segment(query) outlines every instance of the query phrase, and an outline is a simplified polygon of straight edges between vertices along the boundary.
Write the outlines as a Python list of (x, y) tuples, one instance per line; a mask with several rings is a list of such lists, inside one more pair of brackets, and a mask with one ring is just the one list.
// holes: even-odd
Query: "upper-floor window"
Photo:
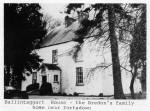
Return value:
[(57, 59), (58, 51), (59, 50), (52, 50), (52, 62), (53, 64), (58, 62), (58, 57)]
[(76, 70), (76, 84), (77, 86), (81, 86), (84, 85), (83, 78), (83, 68), (81, 67), (77, 67)]

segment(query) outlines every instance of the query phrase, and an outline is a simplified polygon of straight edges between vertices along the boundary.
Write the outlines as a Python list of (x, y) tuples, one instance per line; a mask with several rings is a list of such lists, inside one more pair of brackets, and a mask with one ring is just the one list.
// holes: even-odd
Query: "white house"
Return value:
[[(51, 83), (53, 88), (53, 92), (56, 93), (60, 92), (63, 93), (72, 94), (76, 92), (80, 94), (87, 95), (98, 95), (103, 92), (103, 95), (113, 95), (113, 81), (111, 61), (111, 55), (110, 48), (108, 48), (104, 49), (103, 47), (99, 45), (101, 41), (93, 40), (93, 37), (84, 39), (84, 43), (80, 46), (79, 43), (74, 41), (76, 37), (75, 33), (74, 33), (80, 26), (80, 21), (75, 21), (72, 19), (67, 18), (65, 22), (65, 25), (62, 25), (56, 28), (44, 39), (40, 49), (36, 50), (36, 51), (44, 61), (42, 67), (36, 72), (29, 76), (26, 76), (26, 80), (22, 82), (22, 90), (26, 90), (26, 87), (30, 84), (34, 83), (34, 81), (35, 81), (41, 85), (43, 80)], [(124, 93), (130, 93), (130, 91), (129, 87), (132, 75), (128, 72), (126, 70), (122, 69), (122, 79), (123, 89)], [(124, 53), (124, 49), (122, 49), (122, 45), (120, 42), (119, 46), (120, 50), (120, 58), (121, 63), (125, 63), (129, 65), (128, 61), (127, 59), (126, 63), (124, 57), (129, 53)], [(135, 89), (135, 92), (139, 92), (141, 89), (140, 83), (138, 79), (137, 78), (134, 85)], [(76, 50), (81, 49), (78, 51)]]

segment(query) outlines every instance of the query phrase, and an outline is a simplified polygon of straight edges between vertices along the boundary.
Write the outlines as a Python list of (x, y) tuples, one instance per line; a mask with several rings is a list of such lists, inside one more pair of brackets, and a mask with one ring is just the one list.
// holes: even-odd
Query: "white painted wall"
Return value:
[[(56, 70), (50, 70), (46, 69), (45, 73), (42, 73), (40, 69), (37, 73), (37, 83), (39, 83), (40, 88), (42, 84), (42, 76), (45, 76), (43, 75), (47, 76), (47, 82), (48, 82), (52, 84), (53, 92), (55, 93), (59, 93), (60, 91), (60, 71)], [(26, 81), (22, 81), (22, 89), (20, 90), (25, 91), (27, 86), (32, 84), (32, 75), (31, 73), (28, 77), (25, 73), (24, 75), (26, 79), (24, 80)], [(54, 75), (58, 75), (58, 80), (59, 82), (58, 83), (54, 82)]]
[[(51, 64), (52, 62), (52, 50), (58, 49), (58, 65), (61, 69), (62, 70), (61, 74), (62, 88), (62, 92), (64, 92), (68, 94), (72, 94), (75, 92), (79, 93), (83, 93), (86, 95), (99, 95), (101, 92), (105, 95), (113, 95), (113, 84), (112, 67), (111, 65), (107, 68), (105, 70), (101, 68), (98, 68), (93, 71), (91, 71), (91, 69), (99, 65), (104, 65), (101, 63), (106, 63), (106, 65), (112, 64), (111, 63), (111, 57), (110, 48), (104, 49), (94, 42), (89, 42), (87, 39), (82, 47), (83, 62), (75, 62), (70, 54), (70, 53), (73, 48), (77, 43), (75, 42), (69, 42), (61, 44), (48, 47), (42, 48), (36, 51), (41, 58), (44, 59), (43, 63), (47, 63)], [(131, 75), (128, 71), (122, 70), (122, 80), (124, 93), (130, 93), (129, 87), (131, 79)], [(76, 86), (76, 67), (83, 67), (84, 79), (84, 86)], [(119, 45), (120, 53), (119, 57), (120, 55), (121, 64), (123, 65), (125, 58), (127, 55), (129, 51), (125, 52), (126, 50), (122, 48), (122, 44)], [(140, 92), (141, 88), (139, 80), (135, 80), (135, 92)], [(38, 79), (39, 83), (41, 83), (40, 76), (40, 71)], [(32, 82), (31, 81), (29, 77), (28, 82)], [(55, 92), (58, 92), (58, 90), (56, 91), (54, 87), (53, 90), (55, 90)], [(27, 83), (24, 83), (23, 83), (25, 87)], [(129, 67), (125, 67), (129, 69), (131, 68)], [(54, 84), (52, 85), (56, 87)]]
[[(58, 66), (61, 68), (62, 72), (62, 92), (64, 92), (68, 94), (73, 94), (74, 92), (83, 93), (87, 95), (97, 95), (100, 93), (102, 93), (106, 95), (110, 95), (113, 94), (113, 79), (111, 66), (110, 66), (104, 70), (105, 69), (96, 69), (94, 73), (93, 71), (93, 75), (91, 74), (88, 75), (88, 70), (104, 62), (108, 64), (111, 64), (111, 55), (110, 50), (109, 48), (102, 51), (103, 48), (98, 48), (99, 46), (100, 45), (96, 45), (93, 41), (93, 43), (86, 41), (85, 40), (85, 44), (82, 46), (83, 62), (75, 62), (72, 57), (69, 53), (73, 47), (78, 43), (74, 42), (70, 42), (66, 43), (43, 48), (37, 51), (37, 52), (46, 63), (52, 63), (52, 50), (58, 49)], [(122, 80), (124, 93), (130, 93), (129, 87), (131, 78), (131, 74), (129, 72), (122, 70)], [(84, 73), (84, 86), (76, 86), (76, 67), (83, 67)], [(141, 89), (140, 84), (138, 80), (136, 80), (135, 84), (135, 88), (136, 92), (139, 92)], [(124, 63), (124, 58), (122, 57), (125, 57), (127, 53), (123, 53), (123, 51), (125, 50), (121, 49), (120, 57), (121, 61), (121, 64)], [(98, 52), (97, 48), (98, 49), (100, 50)], [(120, 44), (120, 48), (122, 48)]]
[[(40, 83), (40, 87), (42, 84), (42, 76), (47, 76), (47, 82), (50, 83), (51, 83), (53, 90), (54, 93), (56, 93), (60, 92), (60, 71), (56, 70), (50, 70), (46, 69), (45, 73), (42, 73), (40, 69), (37, 74), (38, 76), (37, 83)], [(59, 82), (57, 83), (54, 82), (54, 75), (58, 75), (58, 78)]]

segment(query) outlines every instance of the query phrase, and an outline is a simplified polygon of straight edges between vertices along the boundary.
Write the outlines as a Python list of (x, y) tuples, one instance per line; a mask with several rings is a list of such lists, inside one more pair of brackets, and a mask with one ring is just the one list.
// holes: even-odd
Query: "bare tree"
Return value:
[(131, 67), (133, 71), (133, 76), (131, 82), (130, 87), (132, 98), (135, 98), (134, 91), (134, 81), (138, 74), (137, 70), (140, 68), (142, 68), (141, 75), (141, 79), (140, 77), (141, 83), (141, 84), (143, 92), (147, 91), (146, 90), (146, 5), (144, 4), (135, 4), (137, 5), (132, 5), (132, 7), (137, 9), (140, 13), (139, 13), (137, 22), (136, 22), (133, 33), (133, 38), (132, 42), (130, 46), (130, 61)]
[(43, 19), (46, 23), (47, 34), (49, 34), (50, 30), (51, 31), (56, 27), (60, 26), (61, 25), (61, 21), (57, 19), (55, 19), (51, 16), (45, 14), (43, 17)]
[[(110, 45), (112, 58), (113, 79), (114, 85), (114, 98), (117, 99), (123, 99), (125, 98), (122, 87), (121, 74), (120, 66), (120, 62), (118, 53), (118, 42), (116, 34), (116, 26), (115, 28), (116, 22), (115, 23), (117, 15), (120, 16), (121, 20), (126, 19), (128, 20), (130, 18), (123, 9), (121, 5), (122, 4), (95, 4), (77, 13), (88, 13), (93, 9), (95, 12), (93, 19), (91, 20), (86, 19), (82, 21), (82, 27), (77, 32), (78, 37), (76, 41), (77, 41), (80, 43), (82, 43), (86, 35), (90, 33), (88, 32), (94, 27), (95, 29), (99, 29), (99, 34), (94, 36), (92, 36), (96, 38), (97, 39), (101, 39), (99, 38), (105, 37), (105, 44), (109, 41), (110, 41)], [(82, 7), (80, 6), (83, 4), (69, 4), (67, 8), (71, 10), (73, 10), (76, 8)], [(106, 24), (106, 28), (104, 27)], [(106, 35), (108, 36), (103, 36)], [(103, 30), (104, 29), (106, 30)]]

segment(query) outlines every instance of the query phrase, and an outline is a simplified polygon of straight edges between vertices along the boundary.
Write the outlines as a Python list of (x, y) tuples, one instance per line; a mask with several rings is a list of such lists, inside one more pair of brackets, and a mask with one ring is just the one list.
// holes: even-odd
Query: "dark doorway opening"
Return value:
[(46, 83), (47, 81), (47, 76), (42, 76), (42, 83)]

